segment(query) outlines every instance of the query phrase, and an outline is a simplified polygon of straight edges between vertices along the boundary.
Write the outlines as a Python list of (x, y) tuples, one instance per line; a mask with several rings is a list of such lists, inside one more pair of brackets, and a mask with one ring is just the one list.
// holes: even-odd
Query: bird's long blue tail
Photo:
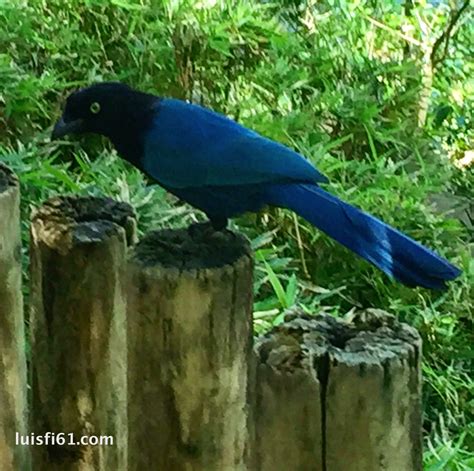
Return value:
[(280, 184), (267, 187), (266, 195), (268, 204), (291, 209), (318, 228), (389, 275), (408, 286), (420, 286), (432, 289), (445, 289), (445, 282), (454, 279), (461, 273), (459, 269), (432, 251), (376, 218), (350, 205), (315, 185), (307, 184)]

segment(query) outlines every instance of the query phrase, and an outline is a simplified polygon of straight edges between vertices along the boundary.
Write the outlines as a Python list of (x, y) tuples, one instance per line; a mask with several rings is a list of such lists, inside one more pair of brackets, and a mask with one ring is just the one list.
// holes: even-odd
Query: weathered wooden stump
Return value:
[[(125, 272), (127, 243), (134, 239), (135, 227), (133, 212), (128, 205), (104, 198), (75, 198), (66, 197), (51, 199), (34, 213), (31, 231), (31, 322), (33, 429), (37, 436), (48, 432), (65, 434), (66, 444), (51, 444), (33, 447), (35, 457), (34, 470), (126, 470), (127, 433), (126, 410), (126, 323)], [(105, 436), (113, 436), (113, 446), (86, 444), (70, 444), (71, 439), (76, 443), (83, 436)]]
[(29, 448), (16, 446), (16, 433), (23, 435), (27, 433), (26, 367), (23, 304), (21, 285), (21, 252), (20, 211), (19, 207), (20, 195), (18, 180), (10, 170), (0, 163), (0, 470), (10, 471), (28, 469), (29, 457)]
[(252, 350), (252, 259), (247, 241), (240, 236), (228, 231), (213, 234), (196, 226), (193, 231), (180, 230), (155, 232), (145, 237), (131, 256), (129, 265), (130, 283), (128, 314), (129, 470), (217, 471), (230, 470), (246, 470), (249, 450), (249, 368)]
[(421, 377), (420, 373), (421, 339), (414, 329), (380, 310), (368, 310), (353, 317), (350, 322), (339, 320), (329, 315), (312, 317), (303, 314), (287, 316), (286, 322), (259, 340), (256, 349), (258, 359), (257, 374), (256, 435), (257, 469), (263, 471), (287, 470), (314, 471), (422, 471), (421, 419)]

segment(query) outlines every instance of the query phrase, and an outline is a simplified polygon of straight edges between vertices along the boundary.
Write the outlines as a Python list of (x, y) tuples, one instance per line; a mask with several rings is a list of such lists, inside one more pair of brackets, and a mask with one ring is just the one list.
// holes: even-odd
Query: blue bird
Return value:
[(461, 273), (459, 269), (434, 252), (376, 218), (354, 207), (321, 188), (318, 184), (327, 182), (327, 178), (298, 153), (253, 131), (222, 115), (200, 106), (169, 98), (163, 98), (140, 92), (120, 83), (101, 83), (76, 91), (68, 97), (63, 115), (53, 128), (52, 139), (58, 138), (70, 133), (94, 133), (106, 136), (111, 140), (120, 155), (149, 176), (174, 195), (206, 213), (214, 229), (220, 230), (226, 227), (228, 219), (246, 212), (256, 212), (268, 205), (291, 209), (312, 224), (395, 279), (409, 286), (420, 286), (433, 289), (445, 288), (445, 281), (453, 280)]

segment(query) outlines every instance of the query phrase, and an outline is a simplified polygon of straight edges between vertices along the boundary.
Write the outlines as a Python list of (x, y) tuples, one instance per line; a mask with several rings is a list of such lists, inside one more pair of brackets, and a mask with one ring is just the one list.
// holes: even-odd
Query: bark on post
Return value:
[(301, 471), (422, 471), (421, 424), (421, 376), (420, 369), (421, 341), (417, 331), (382, 311), (370, 309), (344, 321), (328, 316), (288, 315), (284, 323), (259, 340), (257, 346), (256, 452), (259, 471), (293, 469)]
[(29, 448), (15, 445), (16, 433), (24, 435), (27, 433), (26, 367), (23, 304), (21, 286), (21, 252), (20, 211), (19, 206), (20, 196), (18, 180), (10, 170), (0, 163), (0, 469), (7, 471), (28, 469), (29, 457)]
[[(52, 444), (50, 436), (47, 446), (34, 446), (34, 470), (99, 470), (126, 469), (127, 432), (126, 409), (126, 331), (125, 273), (127, 241), (133, 241), (135, 230), (133, 212), (129, 205), (104, 198), (79, 198), (65, 197), (49, 200), (34, 214), (31, 231), (31, 321), (33, 429), (37, 436), (50, 432), (55, 434), (64, 433), (65, 444)], [(113, 446), (87, 444), (73, 445), (69, 434), (73, 434), (73, 441), (77, 442), (82, 436), (113, 436)]]
[(211, 233), (198, 227), (194, 230), (162, 231), (149, 234), (136, 248), (130, 259), (129, 270), (128, 340), (129, 436), (129, 470), (215, 471), (248, 469), (249, 437), (249, 373), (252, 350), (252, 260), (247, 240), (231, 232)]

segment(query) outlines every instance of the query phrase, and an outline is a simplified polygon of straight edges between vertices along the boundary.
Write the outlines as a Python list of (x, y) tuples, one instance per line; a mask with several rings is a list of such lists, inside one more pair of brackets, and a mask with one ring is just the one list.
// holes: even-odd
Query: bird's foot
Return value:
[(201, 237), (204, 235), (210, 234), (214, 232), (214, 229), (210, 221), (205, 221), (207, 222), (192, 223), (188, 228), (188, 232), (192, 239), (193, 238)]
[(225, 231), (227, 224), (227, 220), (211, 220), (204, 222), (191, 224), (188, 228), (188, 232), (192, 239), (210, 239), (214, 236)]

